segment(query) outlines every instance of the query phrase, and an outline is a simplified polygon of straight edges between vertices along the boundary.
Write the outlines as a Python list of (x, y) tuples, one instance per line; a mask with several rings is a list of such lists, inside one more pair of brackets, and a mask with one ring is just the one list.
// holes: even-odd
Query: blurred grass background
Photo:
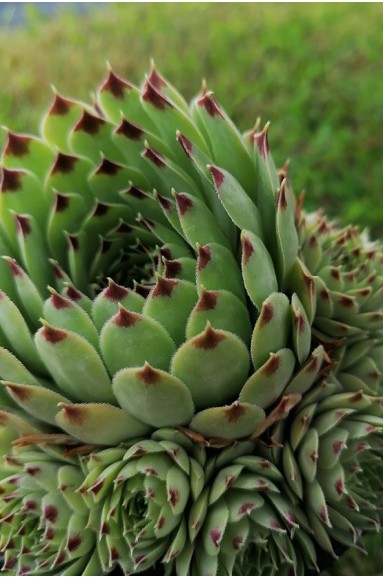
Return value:
[[(25, 5), (26, 16), (23, 26), (14, 28), (9, 25), (13, 14), (3, 14), (0, 32), (0, 123), (21, 131), (37, 131), (40, 116), (49, 104), (51, 82), (63, 95), (87, 99), (106, 73), (105, 60), (109, 61), (116, 72), (138, 83), (149, 66), (150, 57), (154, 57), (161, 72), (189, 98), (199, 91), (203, 77), (238, 125), (245, 131), (260, 115), (263, 121), (272, 120), (270, 139), (275, 160), (281, 165), (287, 157), (291, 158), (291, 176), (295, 191), (306, 189), (306, 204), (311, 209), (322, 205), (344, 223), (352, 221), (370, 227), (375, 236), (383, 233), (383, 205), (381, 201), (383, 177), (383, 79), (382, 70), (383, 36), (382, 32), (383, 4), (319, 3), (287, 4), (225, 3), (145, 4), (113, 3), (87, 4), (86, 13), (80, 15), (72, 5), (56, 3), (59, 13), (52, 18), (42, 15), (33, 4)], [(367, 540), (368, 557), (353, 553), (347, 554), (330, 569), (331, 574), (383, 575), (383, 539), (378, 536)]]

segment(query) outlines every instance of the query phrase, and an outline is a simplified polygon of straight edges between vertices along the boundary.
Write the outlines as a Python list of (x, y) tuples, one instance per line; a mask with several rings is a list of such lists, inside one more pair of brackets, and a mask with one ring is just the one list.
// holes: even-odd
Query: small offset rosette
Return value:
[(85, 502), (76, 490), (84, 478), (81, 468), (76, 458), (64, 457), (63, 453), (55, 448), (46, 446), (44, 450), (36, 446), (29, 449), (21, 449), (5, 456), (5, 465), (8, 475), (3, 470), (0, 485), (0, 530), (1, 536), (0, 547), (5, 556), (3, 570), (16, 575), (38, 575), (47, 573), (65, 575), (93, 574), (100, 570), (94, 551), (96, 533), (86, 528), (90, 513)]
[[(79, 491), (91, 509), (99, 527), (98, 551), (104, 573), (118, 564), (126, 574), (143, 572), (161, 562), (168, 563), (181, 553), (187, 541), (187, 513), (190, 503), (197, 499), (204, 485), (204, 471), (195, 458), (189, 456), (183, 446), (192, 448), (193, 444), (184, 435), (172, 430), (169, 439), (147, 439), (136, 443), (128, 449), (106, 449), (94, 454), (84, 461), (88, 474)], [(178, 444), (178, 438), (183, 442)]]

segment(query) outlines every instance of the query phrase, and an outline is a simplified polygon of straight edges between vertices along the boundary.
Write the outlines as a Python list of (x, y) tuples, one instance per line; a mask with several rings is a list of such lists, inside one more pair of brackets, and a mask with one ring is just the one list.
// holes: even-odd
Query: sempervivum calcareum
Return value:
[[(362, 532), (379, 528), (381, 502), (380, 465), (382, 413), (381, 388), (383, 252), (354, 229), (339, 229), (320, 214), (305, 215), (290, 186), (286, 168), (276, 171), (268, 146), (267, 127), (240, 134), (212, 94), (204, 88), (190, 106), (153, 68), (139, 90), (110, 71), (92, 107), (57, 95), (43, 121), (41, 138), (9, 132), (3, 155), (0, 206), (1, 243), (0, 284), (0, 329), (1, 421), (5, 434), (1, 516), (2, 547), (6, 557), (5, 567), (19, 573), (46, 573), (42, 557), (49, 552), (49, 571), (61, 574), (109, 573), (117, 567), (129, 574), (151, 569), (174, 575), (304, 573), (307, 568), (317, 568), (317, 546), (334, 555), (335, 543), (360, 547)], [(63, 524), (57, 529), (46, 515), (47, 500), (56, 500)], [(18, 531), (20, 523), (29, 529), (27, 551), (18, 558), (14, 553), (25, 545)], [(24, 507), (30, 491), (35, 494), (35, 509)]]

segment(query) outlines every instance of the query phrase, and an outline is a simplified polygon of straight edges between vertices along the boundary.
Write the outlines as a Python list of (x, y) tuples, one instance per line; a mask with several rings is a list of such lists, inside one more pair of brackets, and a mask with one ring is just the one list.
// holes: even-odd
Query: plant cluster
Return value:
[(18, 574), (99, 575), (118, 571), (131, 575), (155, 568), (168, 575), (300, 575), (320, 567), (319, 548), (336, 557), (337, 543), (362, 549), (362, 534), (380, 528), (382, 500), (381, 467), (383, 413), (381, 391), (383, 363), (383, 250), (354, 227), (340, 228), (320, 211), (306, 215), (302, 197), (295, 198), (286, 167), (276, 170), (268, 145), (268, 126), (256, 126), (242, 135), (205, 85), (190, 105), (153, 67), (139, 89), (110, 71), (91, 106), (56, 94), (43, 120), (40, 138), (9, 131), (3, 153), (0, 204), (0, 330), (1, 422), (0, 546), (5, 558), (4, 569)]

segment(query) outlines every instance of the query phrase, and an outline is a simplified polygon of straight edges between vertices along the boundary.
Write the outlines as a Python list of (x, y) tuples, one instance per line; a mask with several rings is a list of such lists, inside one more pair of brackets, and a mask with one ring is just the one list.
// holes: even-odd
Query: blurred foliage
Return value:
[(291, 158), (291, 175), (296, 190), (305, 189), (307, 206), (314, 208), (321, 204), (344, 222), (356, 222), (373, 227), (376, 234), (383, 232), (383, 205), (380, 201), (383, 173), (381, 128), (383, 124), (383, 77), (381, 73), (383, 42), (382, 28), (383, 4), (364, 3), (363, 7), (345, 3), (318, 4), (194, 3), (175, 4), (103, 3), (91, 4), (85, 17), (63, 7), (60, 14), (52, 19), (39, 15), (33, 4), (27, 5), (28, 17), (24, 28), (2, 31), (0, 39), (2, 79), (0, 98), (0, 122), (21, 130), (35, 130), (39, 117), (48, 104), (50, 82), (66, 95), (86, 98), (105, 74), (105, 61), (109, 60), (116, 72), (140, 82), (152, 55), (163, 73), (190, 98), (199, 90), (202, 75), (237, 123), (244, 129), (259, 116), (272, 122), (270, 139), (277, 163), (283, 163), (286, 155)]
[[(276, 161), (281, 165), (287, 155), (291, 160), (291, 176), (295, 191), (305, 188), (307, 206), (314, 209), (321, 205), (345, 223), (354, 222), (370, 226), (376, 236), (383, 233), (383, 204), (380, 197), (383, 183), (383, 77), (382, 72), (383, 36), (382, 32), (383, 4), (379, 3), (310, 3), (297, 4), (217, 3), (149, 4), (113, 3), (89, 4), (89, 12), (84, 16), (65, 8), (54, 18), (43, 17), (32, 4), (27, 5), (27, 19), (23, 28), (0, 30), (1, 72), (0, 123), (21, 131), (36, 131), (39, 119), (50, 101), (49, 88), (51, 83), (66, 96), (88, 99), (95, 87), (106, 74), (106, 59), (116, 72), (138, 83), (153, 56), (161, 72), (190, 99), (200, 89), (202, 76), (241, 129), (245, 130), (260, 116), (263, 121), (272, 120), (270, 139)], [(351, 551), (331, 567), (331, 574), (378, 575), (383, 572), (382, 538), (378, 536), (367, 540), (369, 557)]]

